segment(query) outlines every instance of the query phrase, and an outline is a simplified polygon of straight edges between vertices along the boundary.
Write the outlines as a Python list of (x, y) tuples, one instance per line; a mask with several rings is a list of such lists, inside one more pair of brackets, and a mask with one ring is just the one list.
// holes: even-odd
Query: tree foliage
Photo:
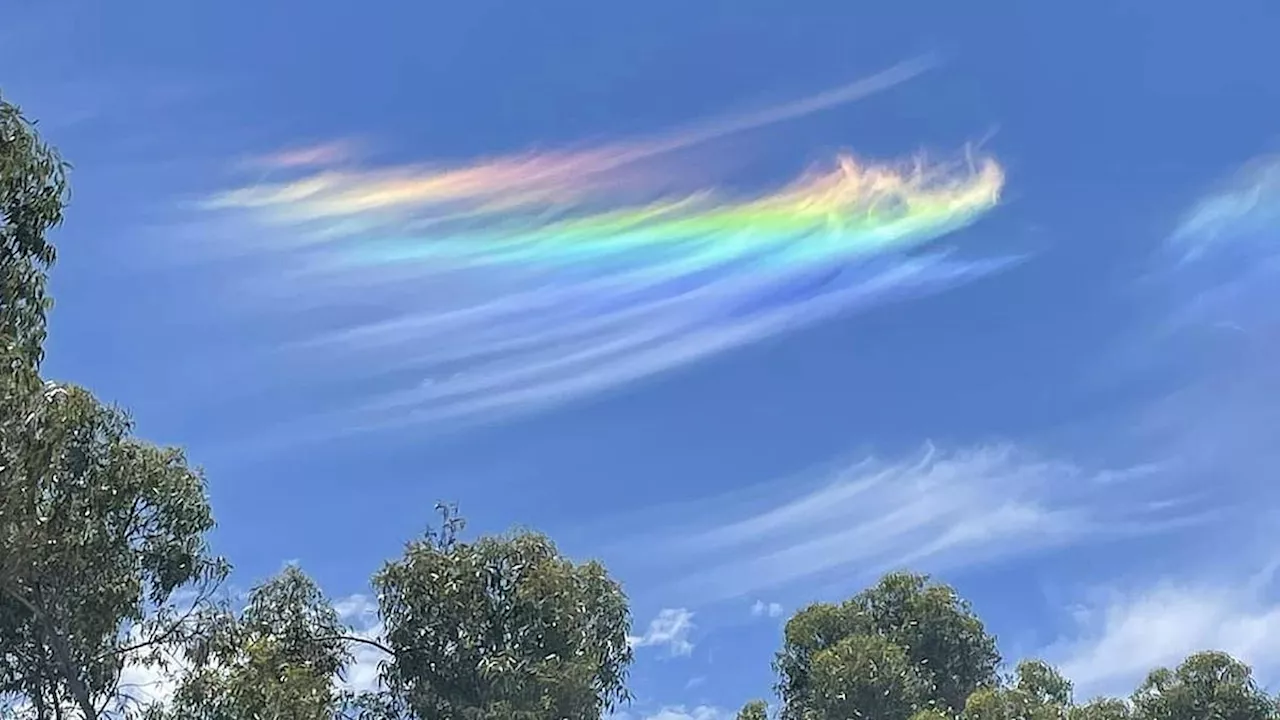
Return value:
[(894, 573), (842, 604), (815, 604), (798, 612), (787, 624), (783, 648), (775, 661), (785, 716), (788, 720), (842, 720), (849, 718), (921, 720), (1280, 720), (1280, 702), (1257, 687), (1248, 666), (1221, 652), (1194, 653), (1175, 669), (1156, 669), (1130, 698), (1097, 698), (1076, 706), (1071, 682), (1045, 661), (1031, 659), (1020, 662), (1008, 678), (998, 677), (995, 644), (971, 610), (949, 587), (932, 583), (925, 576)]
[(19, 426), (4, 432), (4, 468), (0, 480), (0, 637), (8, 648), (0, 676), (0, 694), (19, 694), (55, 705), (72, 700), (85, 713), (113, 691), (131, 646), (149, 635), (165, 632), (162, 622), (173, 619), (169, 601), (180, 588), (219, 581), (223, 565), (210, 556), (204, 537), (213, 524), (201, 476), (188, 467), (180, 450), (159, 448), (132, 438), (129, 420), (120, 411), (104, 406), (82, 388), (49, 384)]
[(763, 700), (752, 700), (745, 704), (737, 713), (736, 720), (768, 720), (768, 704)]
[(808, 692), (801, 715), (805, 720), (844, 717), (870, 717), (905, 720), (928, 703), (928, 686), (919, 667), (913, 664), (907, 652), (900, 646), (880, 635), (850, 635), (829, 648), (815, 654), (812, 660)]
[(1280, 708), (1275, 700), (1257, 687), (1249, 667), (1223, 652), (1210, 651), (1193, 654), (1175, 669), (1160, 668), (1152, 671), (1132, 697), (1136, 715), (1143, 720), (1182, 720), (1186, 718), (1210, 718), (1214, 720), (1273, 720), (1280, 716)]
[(0, 97), (0, 346), (13, 374), (19, 363), (32, 370), (40, 361), (45, 331), (45, 316), (49, 303), (45, 289), (47, 272), (56, 259), (56, 251), (46, 236), (49, 230), (61, 223), (67, 196), (66, 165), (57, 152), (40, 138), (33, 124), (17, 108)]
[(335, 716), (342, 702), (334, 682), (351, 658), (345, 640), (346, 629), (332, 605), (309, 577), (292, 565), (282, 573), (251, 592), (247, 606), (238, 617), (226, 610), (211, 617), (205, 632), (194, 635), (186, 653), (187, 667), (168, 707), (154, 709), (148, 720), (237, 720), (243, 718), (271, 718), (281, 720), (326, 720)]
[(121, 410), (103, 405), (86, 389), (43, 381), (38, 376), (47, 307), (45, 277), (57, 254), (45, 234), (61, 221), (66, 194), (65, 165), (14, 106), (0, 100), (0, 350), (4, 360), (0, 388), (0, 699), (21, 697), (38, 717), (61, 717), (69, 705), (84, 717), (96, 717), (117, 694), (117, 682), (126, 662), (172, 630), (165, 621), (177, 621), (170, 600), (179, 589), (219, 580), (224, 566), (210, 555), (204, 539), (213, 522), (201, 474), (190, 468), (179, 450), (156, 447), (133, 437), (131, 422)]
[(625, 595), (598, 562), (576, 564), (560, 555), (549, 538), (529, 531), (465, 542), (456, 537), (462, 522), (446, 507), (442, 528), (407, 546), (403, 558), (388, 563), (375, 577), (386, 644), (392, 653), (385, 675), (386, 684), (419, 717), (449, 717), (472, 720), (563, 718), (570, 720), (594, 720), (627, 697), (623, 679), (633, 656), (626, 637), (631, 623)]
[(961, 720), (1068, 720), (1072, 702), (1072, 684), (1047, 663), (1037, 660), (1026, 660), (1018, 664), (1011, 683), (996, 686), (980, 688), (970, 695), (961, 714)]
[(1069, 720), (1132, 720), (1134, 716), (1131, 704), (1124, 699), (1114, 698), (1096, 698), (1084, 704), (1072, 707), (1069, 712)]
[(932, 705), (949, 712), (958, 712), (975, 689), (994, 684), (1000, 659), (994, 641), (970, 607), (948, 586), (931, 582), (926, 575), (894, 573), (885, 576), (879, 583), (839, 605), (816, 604), (802, 610), (787, 623), (783, 648), (776, 659), (784, 719), (801, 720), (824, 710), (830, 688), (819, 684), (838, 678), (840, 663), (879, 668), (882, 676), (886, 675), (886, 663), (892, 663), (894, 688), (890, 689), (888, 676), (875, 681), (896, 700), (890, 705), (866, 710), (885, 720), (905, 720), (916, 711)]

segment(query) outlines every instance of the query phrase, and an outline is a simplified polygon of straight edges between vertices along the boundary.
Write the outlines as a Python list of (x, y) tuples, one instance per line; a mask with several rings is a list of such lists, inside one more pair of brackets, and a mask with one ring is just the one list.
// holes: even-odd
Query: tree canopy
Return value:
[(624, 679), (633, 655), (627, 639), (631, 619), (624, 593), (598, 562), (576, 564), (560, 555), (548, 537), (528, 531), (463, 543), (456, 535), (463, 525), (446, 507), (441, 529), (409, 544), (402, 559), (390, 562), (374, 577), (390, 660), (386, 668), (386, 683), (418, 716), (521, 720), (554, 717), (569, 720), (592, 720), (627, 698)]
[[(48, 231), (61, 223), (67, 198), (66, 165), (57, 152), (40, 138), (33, 123), (0, 94), (0, 333), (7, 362), (37, 365), (41, 357), (49, 299), (46, 293), (47, 272), (56, 259), (56, 250), (47, 237)], [(10, 366), (9, 377), (18, 368)]]
[(65, 165), (14, 105), (0, 101), (0, 344), (6, 361), (0, 387), (0, 647), (0, 697), (22, 697), (38, 716), (62, 716), (67, 705), (86, 717), (96, 717), (116, 698), (120, 673), (132, 656), (149, 650), (151, 640), (172, 630), (174, 593), (220, 579), (224, 565), (209, 554), (204, 535), (214, 525), (200, 473), (187, 465), (181, 450), (157, 447), (133, 437), (131, 422), (121, 410), (103, 405), (87, 390), (38, 378), (47, 309), (46, 274), (56, 255), (46, 233), (60, 222), (66, 197)]
[(838, 605), (818, 603), (799, 611), (786, 625), (784, 644), (775, 661), (784, 718), (794, 720), (836, 711), (864, 701), (852, 699), (848, 683), (855, 675), (868, 685), (857, 693), (876, 695), (880, 704), (866, 711), (886, 720), (905, 719), (917, 711), (931, 707), (948, 712), (960, 711), (969, 695), (982, 686), (993, 685), (1000, 660), (994, 641), (967, 603), (948, 586), (930, 582), (925, 575), (892, 572), (876, 585)]

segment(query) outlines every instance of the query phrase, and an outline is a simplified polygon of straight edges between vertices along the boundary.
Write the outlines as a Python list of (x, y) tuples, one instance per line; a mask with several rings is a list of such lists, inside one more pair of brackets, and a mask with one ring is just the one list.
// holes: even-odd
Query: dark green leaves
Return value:
[(0, 640), (22, 650), (1, 678), (0, 694), (47, 694), (51, 702), (72, 698), (79, 706), (112, 694), (124, 660), (129, 630), (142, 635), (166, 630), (147, 626), (179, 588), (219, 582), (225, 568), (208, 551), (203, 535), (214, 525), (201, 476), (187, 466), (180, 451), (155, 447), (132, 438), (128, 419), (118, 410), (101, 405), (88, 391), (72, 386), (49, 385), (41, 393), (28, 397), (21, 422), (10, 424), (0, 435), (4, 470), (0, 472), (0, 625)]
[(558, 718), (594, 720), (626, 697), (624, 679), (632, 654), (626, 638), (631, 623), (625, 596), (603, 567), (593, 562), (577, 564), (561, 556), (547, 537), (527, 531), (465, 543), (457, 541), (451, 513), (445, 512), (446, 531), (409, 545), (402, 559), (387, 564), (375, 579), (388, 645), (395, 654), (386, 669), (387, 685), (420, 716), (505, 720)]
[(736, 716), (736, 720), (768, 720), (768, 707), (766, 702), (762, 700), (754, 700), (745, 704)]
[[(841, 605), (815, 604), (799, 612), (787, 623), (784, 647), (774, 662), (781, 676), (780, 687), (786, 718), (800, 720), (813, 710), (827, 707), (828, 689), (818, 684), (838, 677), (834, 658), (858, 668), (876, 668), (875, 685), (895, 700), (866, 711), (883, 720), (904, 720), (927, 705), (957, 712), (971, 693), (981, 686), (994, 684), (999, 658), (994, 641), (969, 607), (949, 586), (930, 583), (926, 576), (895, 572)], [(895, 685), (890, 686), (886, 668), (891, 668)]]
[(1182, 720), (1186, 718), (1211, 718), (1215, 720), (1273, 720), (1280, 716), (1276, 701), (1258, 688), (1248, 666), (1222, 652), (1201, 652), (1190, 656), (1174, 670), (1162, 668), (1153, 671), (1134, 694), (1133, 701), (1137, 716), (1143, 720)]
[(345, 638), (346, 631), (332, 606), (311, 579), (292, 565), (278, 576), (253, 590), (245, 610), (237, 617), (227, 611), (206, 625), (205, 631), (196, 635), (187, 649), (190, 668), (183, 676), (170, 707), (152, 712), (149, 720), (237, 720), (243, 718), (272, 718), (278, 720), (330, 720), (339, 711), (341, 699), (334, 682), (350, 659)]
[(46, 273), (56, 258), (54, 247), (46, 239), (47, 231), (61, 222), (66, 198), (66, 166), (57, 153), (40, 139), (33, 126), (18, 109), (0, 98), (0, 344), (9, 363), (23, 362), (33, 369), (39, 364), (45, 331), (45, 315), (48, 305), (45, 289)]

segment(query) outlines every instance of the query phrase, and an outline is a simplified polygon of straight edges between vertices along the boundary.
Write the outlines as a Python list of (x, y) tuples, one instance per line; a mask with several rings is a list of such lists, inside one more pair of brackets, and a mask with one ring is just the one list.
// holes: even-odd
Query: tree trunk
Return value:
[(65, 637), (54, 626), (47, 613), (37, 611), (46, 635), (54, 651), (55, 659), (74, 698), (84, 716), (84, 720), (98, 720), (98, 713), (92, 702), (89, 691), (72, 659)]
[[(57, 629), (48, 614), (43, 608), (33, 603), (11, 587), (4, 587), (7, 593), (37, 617), (53, 652), (55, 662), (72, 695), (84, 716), (84, 720), (98, 720), (99, 714), (93, 704), (89, 691), (73, 660), (65, 638)], [(54, 699), (57, 705), (56, 692)]]

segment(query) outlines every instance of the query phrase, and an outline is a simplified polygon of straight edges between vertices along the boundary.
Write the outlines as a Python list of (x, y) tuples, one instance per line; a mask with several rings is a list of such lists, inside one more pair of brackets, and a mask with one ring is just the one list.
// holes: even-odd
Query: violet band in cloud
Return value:
[[(625, 153), (664, 145), (650, 142), (559, 152), (532, 153), (425, 171), (422, 166), (314, 172), (277, 187), (249, 187), (220, 194), (211, 205), (253, 217), (265, 239), (276, 233), (315, 233), (316, 243), (281, 245), (339, 283), (297, 287), (302, 294), (343, 287), (324, 299), (334, 309), (359, 300), (361, 287), (376, 288), (393, 276), (406, 287), (382, 319), (339, 327), (294, 347), (331, 380), (375, 380), (382, 390), (338, 422), (360, 428), (437, 421), (460, 422), (541, 408), (618, 386), (848, 311), (939, 290), (1007, 267), (1018, 258), (966, 258), (951, 250), (930, 250), (927, 245), (982, 218), (999, 203), (1006, 176), (996, 160), (969, 152), (955, 162), (868, 162), (848, 154), (770, 189), (743, 196), (712, 187), (638, 204), (610, 198), (608, 181)], [(918, 64), (819, 97), (669, 135), (664, 152), (718, 135), (805, 114), (918, 74), (926, 65)], [(468, 289), (457, 301), (432, 289), (443, 285)], [(405, 281), (417, 274), (423, 287)]]

